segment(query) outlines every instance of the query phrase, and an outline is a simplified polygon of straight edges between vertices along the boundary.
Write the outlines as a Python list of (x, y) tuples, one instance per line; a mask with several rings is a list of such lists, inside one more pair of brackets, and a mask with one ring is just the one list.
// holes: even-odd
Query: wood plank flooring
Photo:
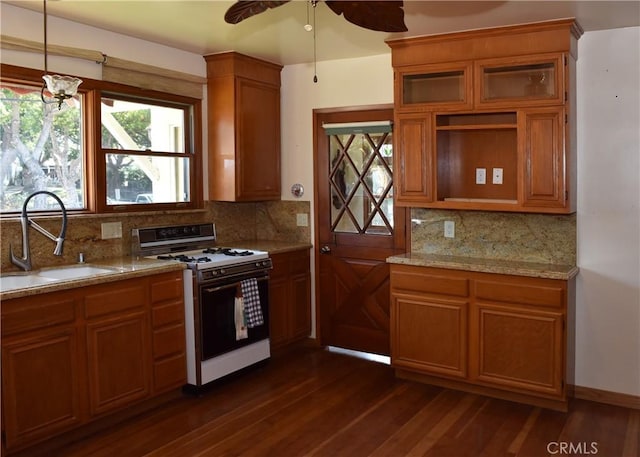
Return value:
[(596, 455), (602, 457), (635, 457), (640, 455), (640, 411), (579, 400), (572, 400), (569, 413), (562, 413), (397, 379), (389, 366), (305, 345), (300, 345), (276, 355), (265, 365), (214, 387), (199, 397), (185, 396), (77, 442), (53, 450), (45, 444), (20, 456), (99, 457), (291, 456), (373, 456), (488, 457), (501, 456)]

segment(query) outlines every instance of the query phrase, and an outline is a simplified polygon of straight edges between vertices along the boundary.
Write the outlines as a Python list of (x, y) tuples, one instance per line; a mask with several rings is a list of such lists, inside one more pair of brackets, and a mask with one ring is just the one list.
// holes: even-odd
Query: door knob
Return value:
[(320, 252), (324, 254), (327, 254), (331, 252), (331, 248), (327, 245), (325, 245), (321, 247)]

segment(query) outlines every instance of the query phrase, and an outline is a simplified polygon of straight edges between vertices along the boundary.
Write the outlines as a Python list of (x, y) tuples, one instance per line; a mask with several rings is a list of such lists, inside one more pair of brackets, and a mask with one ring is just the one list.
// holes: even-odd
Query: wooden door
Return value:
[(390, 309), (389, 270), (386, 257), (405, 251), (405, 209), (394, 206), (393, 191), (393, 133), (358, 133), (354, 131), (329, 135), (322, 125), (393, 120), (393, 109), (386, 107), (335, 111), (325, 110), (314, 110), (315, 161), (316, 253), (316, 301), (319, 339), (321, 344), (387, 355), (390, 351), (389, 321)]

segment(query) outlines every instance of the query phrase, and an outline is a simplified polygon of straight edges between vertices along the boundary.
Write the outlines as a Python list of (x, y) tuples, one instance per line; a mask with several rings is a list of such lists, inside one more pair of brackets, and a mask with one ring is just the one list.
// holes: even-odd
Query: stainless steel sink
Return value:
[(0, 291), (5, 291), (40, 286), (48, 284), (109, 274), (120, 272), (121, 270), (117, 268), (92, 266), (88, 265), (68, 265), (70, 266), (53, 267), (34, 271), (26, 272), (7, 273), (0, 276)]
[(54, 280), (59, 280), (76, 279), (80, 278), (113, 273), (119, 270), (112, 268), (78, 265), (74, 265), (72, 266), (67, 266), (63, 267), (51, 268), (40, 270), (37, 274), (43, 277)]
[(54, 279), (41, 276), (32, 273), (28, 274), (16, 273), (18, 274), (8, 274), (0, 276), (0, 290), (5, 291), (38, 286), (53, 282)]

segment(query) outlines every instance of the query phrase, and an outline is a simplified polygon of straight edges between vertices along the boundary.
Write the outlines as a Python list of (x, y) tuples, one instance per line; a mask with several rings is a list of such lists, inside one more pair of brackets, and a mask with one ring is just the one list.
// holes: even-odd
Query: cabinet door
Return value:
[(78, 365), (77, 338), (75, 328), (61, 328), (54, 330), (28, 334), (21, 337), (5, 339), (2, 345), (2, 367), (3, 423), (7, 448), (11, 448), (53, 435), (80, 423), (82, 419), (79, 398), (80, 387)]
[(120, 316), (89, 323), (87, 327), (87, 348), (89, 365), (90, 405), (92, 415), (97, 415), (115, 409), (135, 400), (143, 398), (149, 394), (150, 388), (149, 366), (150, 362), (148, 342), (149, 324), (145, 312), (136, 312)]
[(396, 106), (401, 110), (405, 108), (412, 109), (419, 107), (431, 110), (436, 109), (441, 110), (458, 110), (472, 108), (472, 64), (468, 62), (459, 62), (461, 63), (423, 65), (411, 67), (404, 67), (396, 73)]
[[(288, 295), (288, 283), (286, 275), (278, 275), (274, 272), (270, 278), (269, 282), (270, 338), (271, 348), (274, 349), (289, 343), (289, 315), (288, 310), (289, 304)], [(277, 264), (274, 261), (274, 270)]]
[(311, 294), (310, 273), (302, 273), (292, 276), (291, 281), (291, 313), (290, 317), (291, 327), (291, 336), (294, 340), (308, 337), (311, 332), (311, 319), (310, 310)]
[(564, 57), (562, 53), (534, 56), (529, 56), (479, 60), (475, 62), (474, 74), (476, 78), (474, 91), (476, 108), (485, 107), (516, 107), (550, 105), (560, 105), (565, 102), (564, 69)]
[(433, 201), (434, 187), (434, 163), (432, 124), (432, 113), (414, 113), (412, 114), (397, 114), (395, 124), (395, 134), (394, 168), (396, 175), (394, 181), (395, 203), (400, 206), (419, 206)]
[(237, 127), (236, 131), (237, 153), (236, 174), (237, 172), (236, 191), (238, 200), (279, 200), (281, 196), (280, 157), (280, 93), (278, 87), (243, 78), (237, 78), (237, 100), (236, 113)]
[(470, 327), (478, 333), (472, 337), (472, 343), (476, 353), (470, 356), (474, 363), (471, 369), (471, 378), (485, 384), (518, 390), (522, 392), (555, 396), (564, 396), (564, 347), (563, 316), (562, 312), (544, 311), (537, 311), (516, 306), (496, 306), (488, 304), (479, 304), (474, 314), (474, 321)]
[(523, 206), (565, 210), (569, 213), (567, 189), (567, 165), (565, 160), (564, 123), (564, 109), (560, 108), (527, 109), (519, 114), (518, 134), (522, 156), (523, 175), (522, 184), (522, 195), (521, 199)]
[(391, 332), (392, 362), (395, 367), (402, 367), (428, 374), (445, 375), (464, 379), (467, 375), (467, 312), (468, 306), (465, 301), (449, 300), (441, 300), (401, 294), (392, 296)]

